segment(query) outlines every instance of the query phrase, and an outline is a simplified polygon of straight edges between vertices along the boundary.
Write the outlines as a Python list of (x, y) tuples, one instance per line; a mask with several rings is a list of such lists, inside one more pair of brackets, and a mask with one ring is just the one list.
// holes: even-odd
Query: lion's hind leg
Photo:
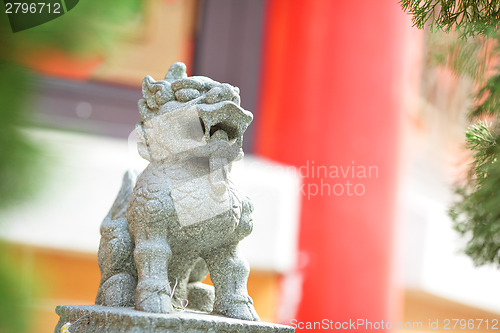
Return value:
[(134, 295), (137, 282), (137, 274), (133, 259), (133, 242), (128, 231), (127, 221), (124, 217), (114, 220), (108, 217), (103, 222), (101, 226), (101, 239), (98, 254), (98, 262), (101, 272), (101, 280), (95, 303), (101, 305), (119, 307), (130, 307), (134, 305)]

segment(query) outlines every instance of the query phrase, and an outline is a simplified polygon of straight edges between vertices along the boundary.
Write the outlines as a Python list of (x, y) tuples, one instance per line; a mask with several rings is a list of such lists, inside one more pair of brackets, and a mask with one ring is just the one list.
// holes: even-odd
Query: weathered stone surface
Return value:
[[(134, 307), (138, 310), (155, 313), (170, 313), (176, 309), (188, 308), (248, 320), (259, 320), (246, 287), (249, 267), (238, 251), (238, 243), (252, 231), (252, 203), (234, 187), (230, 177), (232, 162), (243, 157), (242, 145), (243, 135), (253, 118), (251, 113), (241, 108), (238, 88), (200, 76), (187, 77), (185, 64), (175, 63), (170, 68), (164, 80), (156, 81), (148, 75), (144, 78), (142, 88), (144, 98), (137, 103), (142, 120), (136, 127), (139, 154), (151, 163), (138, 177), (130, 171), (125, 175), (122, 187), (113, 206), (101, 225), (101, 239), (98, 260), (101, 271), (101, 281), (96, 300), (97, 305), (124, 307)], [(215, 289), (202, 285), (201, 281), (210, 272)]]
[(108, 307), (93, 305), (80, 306), (76, 305), (64, 305), (56, 307), (56, 313), (60, 316), (60, 320), (55, 329), (54, 333), (60, 333), (63, 325), (70, 322), (69, 331), (73, 333), (91, 332), (108, 333), (127, 333), (131, 332), (138, 333), (148, 333), (153, 332), (158, 333), (201, 332), (218, 333), (222, 332), (235, 333), (294, 333), (293, 327), (262, 322), (248, 321), (188, 311), (178, 311), (168, 314), (157, 314), (147, 313), (130, 308)]

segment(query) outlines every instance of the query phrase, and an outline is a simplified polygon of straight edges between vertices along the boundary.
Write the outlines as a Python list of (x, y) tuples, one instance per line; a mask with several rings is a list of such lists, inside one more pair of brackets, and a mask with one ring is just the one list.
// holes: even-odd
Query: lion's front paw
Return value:
[(136, 301), (135, 308), (140, 311), (150, 312), (155, 313), (169, 313), (173, 312), (173, 308), (171, 299), (170, 294), (170, 288), (168, 283), (159, 285), (156, 283), (145, 283), (141, 282), (138, 287), (136, 293)]
[(213, 310), (213, 314), (218, 314), (233, 318), (245, 320), (256, 321), (261, 321), (255, 310), (253, 304), (253, 302), (250, 296), (242, 296), (229, 299), (224, 299), (216, 300)]

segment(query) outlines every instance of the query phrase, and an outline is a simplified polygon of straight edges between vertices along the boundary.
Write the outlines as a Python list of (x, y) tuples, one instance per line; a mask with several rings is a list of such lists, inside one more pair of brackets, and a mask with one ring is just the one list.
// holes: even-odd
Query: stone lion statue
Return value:
[[(199, 76), (187, 77), (185, 64), (175, 63), (169, 69), (164, 80), (154, 81), (149, 75), (144, 78), (142, 87), (143, 97), (138, 103), (141, 120), (136, 127), (136, 133), (140, 141), (138, 145), (139, 154), (150, 162), (142, 173), (127, 172), (118, 196), (101, 226), (101, 238), (98, 256), (101, 278), (95, 304), (117, 307), (134, 307), (138, 310), (156, 313), (170, 313), (176, 308), (189, 308), (246, 320), (259, 320), (247, 291), (248, 265), (238, 252), (238, 242), (252, 232), (252, 202), (237, 191), (230, 178), (232, 162), (243, 157), (242, 142), (244, 132), (253, 119), (252, 114), (240, 107), (239, 89), (228, 84), (222, 84), (208, 78)], [(209, 273), (214, 287), (200, 283)]]

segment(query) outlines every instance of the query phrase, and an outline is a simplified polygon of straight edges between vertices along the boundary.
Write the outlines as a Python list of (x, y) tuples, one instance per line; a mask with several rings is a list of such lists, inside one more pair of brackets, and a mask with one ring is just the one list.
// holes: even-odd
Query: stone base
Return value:
[(270, 323), (241, 320), (203, 313), (188, 311), (179, 311), (169, 314), (156, 314), (137, 311), (131, 308), (106, 307), (95, 305), (62, 305), (56, 307), (56, 313), (61, 317), (55, 329), (55, 333), (60, 333), (63, 325), (70, 321), (69, 333), (91, 332), (104, 333), (140, 333), (144, 332), (169, 333), (187, 332), (192, 333), (208, 332), (213, 333), (290, 333), (295, 332), (294, 327)]

